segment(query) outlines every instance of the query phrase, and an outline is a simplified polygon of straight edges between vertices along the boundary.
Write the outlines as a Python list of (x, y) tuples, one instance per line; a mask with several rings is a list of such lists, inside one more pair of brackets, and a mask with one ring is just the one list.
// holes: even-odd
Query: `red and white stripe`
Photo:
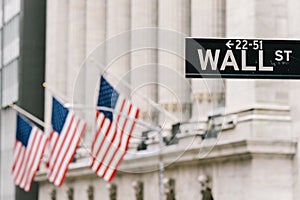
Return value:
[(129, 141), (134, 128), (135, 122), (133, 119), (137, 119), (139, 111), (137, 107), (133, 106), (130, 102), (121, 96), (119, 96), (115, 109), (115, 113), (116, 119), (111, 123), (109, 119), (107, 119), (103, 113), (97, 111), (96, 118), (96, 133), (92, 143), (91, 152), (92, 156), (92, 160), (90, 166), (94, 172), (95, 172), (101, 177), (108, 181), (112, 180), (128, 148)]
[(62, 130), (60, 134), (53, 130), (50, 135), (49, 155), (48, 166), (49, 167), (48, 172), (48, 177), (49, 181), (54, 183), (55, 185), (59, 186), (63, 183), (70, 163), (71, 163), (74, 156), (77, 148), (80, 142), (80, 139), (84, 132), (86, 128), (86, 123), (78, 117), (70, 110), (67, 116), (65, 123)]
[(46, 146), (48, 141), (46, 136), (44, 136), (43, 132), (36, 127), (33, 127), (28, 141), (27, 147), (24, 146), (20, 141), (16, 140), (14, 151), (14, 161), (12, 171), (14, 183), (26, 191), (30, 191), (31, 184), (38, 169)]

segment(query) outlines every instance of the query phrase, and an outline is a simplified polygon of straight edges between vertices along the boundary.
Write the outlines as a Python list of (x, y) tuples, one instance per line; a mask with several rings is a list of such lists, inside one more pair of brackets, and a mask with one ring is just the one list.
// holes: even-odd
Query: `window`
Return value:
[(0, 28), (2, 28), (3, 24), (3, 7), (2, 9), (3, 0), (0, 0)]
[[(2, 31), (0, 28), (0, 70), (2, 67)], [(0, 1), (1, 1), (2, 0), (0, 0)], [(0, 12), (0, 14), (1, 14), (1, 13)]]
[[(0, 67), (0, 105), (2, 105), (2, 71)], [(1, 116), (0, 118), (1, 120)]]
[(21, 4), (21, 0), (4, 0), (4, 22), (6, 23), (16, 15), (20, 12)]
[(19, 55), (19, 42), (20, 44), (19, 37), (19, 16), (16, 16), (15, 18), (11, 20), (8, 24), (4, 26), (3, 33), (3, 65), (6, 65), (15, 58), (17, 58)]
[(18, 60), (15, 60), (15, 61), (4, 67), (3, 66), (2, 73), (2, 106), (4, 107), (8, 105), (12, 102), (14, 102), (18, 100)]

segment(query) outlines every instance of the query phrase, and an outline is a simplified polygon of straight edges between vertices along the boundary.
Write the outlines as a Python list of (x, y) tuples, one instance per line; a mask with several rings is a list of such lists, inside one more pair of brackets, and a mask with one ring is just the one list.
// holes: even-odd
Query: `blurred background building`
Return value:
[[(298, 101), (300, 84), (299, 80), (185, 80), (184, 75), (184, 37), (272, 38), (297, 39), (300, 34), (299, 19), (300, 2), (296, 0), (152, 0), (48, 0), (46, 8), (46, 23), (43, 17), (45, 13), (44, 1), (25, 0), (27, 1), (6, 0), (2, 3), (1, 24), (1, 139), (1, 182), (0, 199), (21, 199), (11, 180), (10, 172), (12, 160), (15, 128), (15, 113), (7, 107), (10, 102), (15, 102), (39, 117), (49, 124), (51, 111), (51, 91), (46, 91), (44, 100), (41, 84), (43, 80), (67, 103), (94, 105), (97, 97), (97, 85), (103, 68), (107, 69), (107, 77), (117, 88), (130, 97), (141, 109), (141, 118), (150, 123), (164, 128), (165, 145), (162, 151), (162, 159), (166, 167), (164, 175), (165, 195), (167, 199), (200, 199), (210, 190), (216, 200), (249, 199), (277, 199), (294, 200), (299, 199), (300, 179), (300, 168), (298, 144), (300, 125), (300, 107)], [(93, 110), (74, 109), (90, 123), (76, 156), (76, 160), (72, 163), (65, 182), (62, 187), (58, 188), (47, 182), (44, 165), (36, 178), (37, 183), (28, 199), (72, 199), (76, 200), (109, 199), (131, 200), (136, 199), (159, 199), (159, 182), (158, 167), (159, 159), (158, 134), (143, 127), (137, 127), (128, 152), (115, 179), (109, 184), (95, 175), (88, 165), (88, 151), (93, 132)], [(169, 113), (171, 117), (155, 109), (153, 105), (141, 98), (141, 93)], [(46, 24), (46, 47), (44, 52), (44, 34)], [(130, 84), (132, 88), (127, 88), (121, 80)], [(145, 45), (142, 41), (151, 41)], [(49, 132), (49, 126), (44, 131)]]
[(44, 118), (44, 92), (40, 85), (44, 81), (45, 65), (45, 35), (46, 1), (28, 0), (29, 1), (13, 0), (1, 0), (0, 3), (0, 84), (0, 100), (1, 104), (0, 121), (0, 181), (0, 199), (36, 199), (38, 192), (38, 184), (34, 183), (31, 192), (27, 193), (15, 187), (12, 181), (11, 171), (13, 160), (13, 148), (15, 140), (16, 117), (16, 113), (7, 106), (11, 103), (16, 103), (35, 115), (42, 119)]

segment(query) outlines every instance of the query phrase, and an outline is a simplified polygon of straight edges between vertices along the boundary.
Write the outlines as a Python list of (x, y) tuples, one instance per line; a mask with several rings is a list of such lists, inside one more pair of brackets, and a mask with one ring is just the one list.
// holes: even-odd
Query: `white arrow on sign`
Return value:
[(230, 50), (231, 48), (231, 46), (235, 44), (231, 43), (231, 40), (229, 40), (226, 44), (226, 45)]

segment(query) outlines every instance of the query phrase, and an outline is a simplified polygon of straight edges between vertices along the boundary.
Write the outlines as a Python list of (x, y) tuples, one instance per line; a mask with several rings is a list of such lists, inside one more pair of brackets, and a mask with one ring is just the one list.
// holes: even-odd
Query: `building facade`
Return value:
[(34, 182), (31, 192), (27, 193), (14, 186), (11, 173), (13, 158), (13, 149), (15, 141), (16, 125), (16, 112), (9, 107), (9, 103), (14, 103), (37, 116), (42, 120), (44, 116), (44, 93), (40, 83), (44, 81), (45, 49), (45, 12), (46, 8), (45, 1), (39, 1), (31, 0), (27, 1), (13, 0), (4, 0), (0, 2), (0, 59), (0, 100), (1, 104), (0, 119), (0, 150), (0, 199), (10, 200), (17, 199), (37, 199), (38, 184)]
[[(184, 78), (184, 37), (266, 38), (299, 38), (300, 30), (298, 24), (300, 3), (295, 0), (210, 0), (122, 0), (52, 0), (47, 2), (46, 60), (45, 79), (50, 89), (46, 91), (44, 111), (46, 124), (50, 124), (51, 106), (51, 95), (57, 96), (73, 107), (76, 112), (87, 120), (89, 124), (88, 129), (77, 152), (76, 161), (71, 164), (65, 183), (59, 188), (54, 186), (47, 181), (44, 165), (35, 180), (39, 183), (38, 192), (38, 199), (72, 199), (76, 200), (93, 199), (118, 199), (122, 200), (143, 199), (159, 199), (159, 174), (158, 165), (161, 160), (164, 164), (164, 191), (166, 199), (201, 199), (210, 188), (214, 199), (230, 200), (235, 199), (281, 199), (294, 200), (299, 199), (300, 176), (299, 154), (297, 146), (299, 138), (299, 81), (267, 80), (214, 80), (192, 79), (188, 80)], [(137, 126), (130, 144), (130, 148), (113, 182), (109, 184), (98, 177), (89, 168), (89, 149), (93, 131), (94, 109), (76, 109), (76, 104), (93, 106), (97, 97), (97, 90), (100, 74), (105, 74), (117, 89), (132, 99), (141, 109), (141, 119), (153, 125), (162, 127), (164, 132), (158, 133), (141, 126)], [(17, 101), (21, 92), (28, 91), (28, 88), (16, 89), (17, 94), (9, 92), (11, 99), (7, 99), (5, 91), (6, 65), (5, 48), (2, 48), (2, 103), (3, 107), (12, 101)], [(13, 120), (7, 123), (6, 115), (13, 115), (10, 110), (3, 108), (0, 123), (14, 125)], [(11, 153), (12, 146), (6, 147), (1, 137), (1, 161), (5, 160), (5, 148)], [(11, 195), (13, 188), (12, 184), (3, 186), (1, 195), (7, 192)], [(166, 142), (159, 152), (159, 134), (163, 134)], [(1, 180), (9, 180), (8, 174), (1, 172)], [(5, 137), (3, 129), (10, 127), (1, 125), (1, 136)], [(11, 169), (8, 163), (2, 170)], [(136, 150), (144, 140), (144, 147)], [(3, 33), (5, 34), (5, 20), (3, 20)]]

